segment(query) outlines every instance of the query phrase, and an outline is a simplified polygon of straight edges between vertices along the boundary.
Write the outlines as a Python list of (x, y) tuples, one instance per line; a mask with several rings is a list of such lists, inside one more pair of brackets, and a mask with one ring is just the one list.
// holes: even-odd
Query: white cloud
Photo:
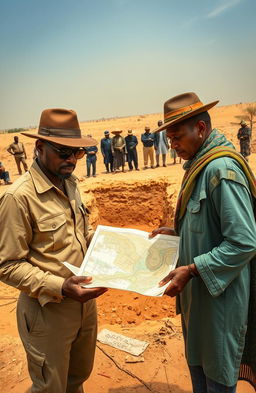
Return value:
[(223, 13), (230, 8), (234, 7), (235, 6), (241, 2), (241, 0), (231, 0), (227, 1), (223, 0), (223, 4), (220, 5), (214, 9), (206, 15), (206, 18), (213, 18), (218, 16)]

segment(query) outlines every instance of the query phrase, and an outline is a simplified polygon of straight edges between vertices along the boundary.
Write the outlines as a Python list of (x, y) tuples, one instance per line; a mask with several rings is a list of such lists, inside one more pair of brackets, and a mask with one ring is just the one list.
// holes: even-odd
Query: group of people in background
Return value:
[[(118, 129), (111, 132), (114, 136), (110, 139), (110, 132), (106, 130), (100, 144), (102, 154), (107, 173), (113, 172), (114, 173), (118, 170), (122, 170), (124, 173), (125, 162), (127, 161), (130, 172), (134, 169), (138, 171), (138, 155), (137, 150), (138, 140), (132, 129), (127, 130), (127, 136), (124, 137), (121, 135), (123, 131)], [(144, 132), (141, 136), (141, 141), (143, 145), (143, 151), (144, 169), (152, 168), (156, 168), (160, 166), (160, 154), (162, 157), (162, 163), (163, 167), (166, 167), (166, 162), (167, 154), (170, 148), (168, 140), (165, 131), (155, 134), (150, 132), (150, 127), (146, 126)], [(176, 164), (176, 158), (177, 156), (175, 150), (171, 149), (171, 156), (173, 159), (173, 164)], [(158, 126), (163, 125), (162, 121), (158, 121)], [(154, 164), (156, 159), (156, 165)], [(181, 163), (181, 158), (179, 162)]]
[[(100, 148), (107, 173), (115, 173), (120, 170), (124, 173), (125, 163), (128, 162), (129, 171), (135, 170), (139, 171), (138, 162), (138, 155), (137, 150), (138, 140), (132, 129), (128, 129), (127, 136), (122, 137), (123, 130), (117, 129), (111, 132), (114, 135), (111, 139), (109, 130), (104, 131), (104, 136), (101, 140), (100, 144)], [(173, 160), (172, 164), (175, 165), (178, 159), (181, 164), (182, 159), (177, 157), (176, 149), (171, 149), (165, 130), (158, 133), (151, 132), (150, 127), (146, 126), (144, 132), (141, 136), (141, 141), (143, 145), (143, 155), (144, 169), (152, 168), (150, 169), (158, 168), (160, 165), (160, 156), (162, 156), (162, 163), (163, 167), (166, 167), (167, 155), (170, 149), (170, 155)], [(240, 123), (241, 127), (238, 132), (237, 137), (240, 143), (240, 152), (248, 161), (248, 157), (250, 154), (250, 148), (251, 130), (243, 120)], [(85, 147), (86, 159), (87, 178), (92, 177), (90, 176), (96, 177), (96, 165), (98, 149), (97, 146)], [(164, 124), (160, 119), (157, 124), (159, 128)], [(93, 137), (89, 133), (86, 137)]]
[[(109, 130), (104, 131), (104, 136), (101, 140), (100, 147), (107, 173), (115, 173), (121, 169), (123, 173), (126, 161), (131, 172), (134, 169), (139, 171), (138, 162), (138, 155), (137, 150), (138, 140), (132, 129), (129, 129), (125, 138), (121, 135), (123, 131), (119, 129), (112, 131), (113, 136), (111, 139)], [(177, 154), (175, 150), (171, 148), (165, 130), (158, 133), (154, 133), (150, 132), (150, 127), (146, 126), (144, 132), (141, 136), (141, 141), (143, 145), (143, 153), (144, 169), (152, 168), (156, 168), (160, 166), (160, 156), (162, 156), (162, 165), (166, 168), (166, 163), (168, 151), (170, 150), (170, 155), (173, 160), (173, 164), (177, 164)], [(22, 173), (21, 163), (25, 172), (28, 170), (26, 150), (23, 143), (19, 141), (19, 137), (14, 135), (14, 140), (7, 150), (10, 154), (14, 156), (19, 175), (23, 174)], [(247, 161), (250, 154), (251, 129), (244, 120), (241, 120), (237, 136), (240, 144), (240, 152)], [(96, 165), (98, 149), (97, 146), (85, 147), (86, 157), (86, 175), (88, 179), (90, 176), (96, 177)], [(5, 184), (12, 184), (10, 179), (9, 172), (5, 170), (4, 164), (0, 161), (0, 181), (3, 180)], [(163, 122), (159, 119), (158, 127), (162, 126)], [(93, 137), (89, 133), (86, 137)], [(34, 158), (37, 156), (34, 152)], [(178, 162), (181, 163), (181, 157)]]

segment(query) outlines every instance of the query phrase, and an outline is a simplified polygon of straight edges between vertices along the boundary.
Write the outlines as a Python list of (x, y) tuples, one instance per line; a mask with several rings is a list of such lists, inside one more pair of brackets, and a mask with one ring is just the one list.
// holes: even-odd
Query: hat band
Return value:
[(203, 103), (199, 101), (199, 102), (196, 103), (185, 107), (180, 108), (179, 110), (169, 112), (164, 114), (164, 123), (177, 119), (177, 118), (185, 115), (190, 112), (203, 106)]
[(51, 129), (40, 127), (39, 130), (38, 134), (40, 135), (52, 137), (69, 138), (81, 138), (81, 130), (77, 129)]

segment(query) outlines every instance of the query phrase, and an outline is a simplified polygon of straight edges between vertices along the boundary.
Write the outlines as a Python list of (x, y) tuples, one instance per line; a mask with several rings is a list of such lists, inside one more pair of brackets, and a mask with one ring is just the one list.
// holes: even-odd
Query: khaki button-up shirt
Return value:
[(10, 152), (11, 152), (15, 155), (20, 156), (25, 156), (25, 149), (23, 143), (19, 142), (17, 143), (12, 143), (7, 150)]
[(92, 231), (88, 226), (88, 213), (81, 200), (74, 175), (65, 181), (67, 196), (53, 185), (40, 169), (35, 160), (31, 169), (17, 180), (0, 199), (0, 226), (1, 230), (0, 243), (0, 280), (28, 293), (29, 296), (37, 297), (42, 306), (48, 302), (60, 302), (62, 298), (61, 290), (64, 280), (73, 274), (62, 264), (66, 261), (78, 267), (82, 262), (87, 249), (87, 245), (92, 235)]

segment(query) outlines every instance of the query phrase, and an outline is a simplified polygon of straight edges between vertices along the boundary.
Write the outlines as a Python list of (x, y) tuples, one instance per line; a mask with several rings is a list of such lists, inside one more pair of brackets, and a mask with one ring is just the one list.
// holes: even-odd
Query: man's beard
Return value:
[[(73, 170), (71, 173), (61, 174), (60, 172), (56, 172), (54, 173), (59, 179), (64, 180), (70, 178), (71, 174), (72, 176)], [(74, 165), (66, 165), (61, 168), (68, 167), (72, 167), (74, 171), (75, 167)]]
[(55, 173), (55, 174), (59, 179), (64, 180), (69, 178), (72, 174), (73, 173), (65, 174)]

